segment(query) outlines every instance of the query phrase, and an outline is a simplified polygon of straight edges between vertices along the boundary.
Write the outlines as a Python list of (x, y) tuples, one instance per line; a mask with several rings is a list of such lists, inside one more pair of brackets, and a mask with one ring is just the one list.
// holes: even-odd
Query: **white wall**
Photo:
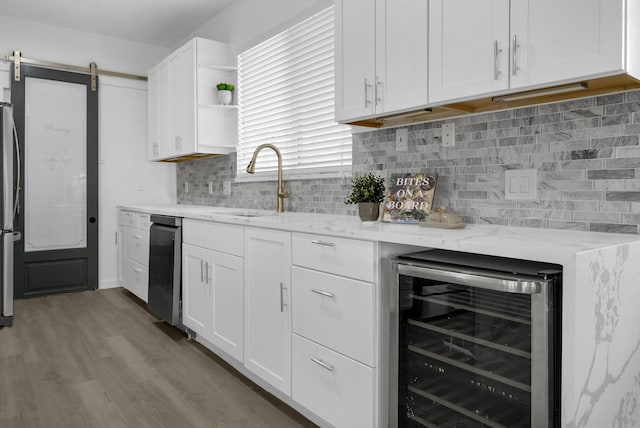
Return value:
[(334, 0), (235, 0), (230, 6), (208, 22), (194, 31), (188, 38), (198, 36), (229, 43), (236, 53), (240, 53), (270, 37), (316, 12), (333, 4)]
[[(117, 265), (115, 235), (117, 229), (116, 206), (120, 204), (176, 203), (176, 181), (175, 164), (154, 163), (147, 161), (147, 103), (146, 82), (100, 76), (99, 92), (99, 141), (101, 162), (99, 166), (99, 240), (99, 284), (101, 288), (117, 286)], [(131, 42), (12, 18), (0, 15), (0, 54), (4, 56), (18, 49), (25, 57), (81, 66), (86, 66), (93, 61), (102, 69), (145, 75), (150, 67), (168, 54), (170, 50), (162, 47)], [(0, 61), (0, 100), (10, 101), (10, 63)], [(143, 184), (143, 191), (136, 190), (139, 182)]]

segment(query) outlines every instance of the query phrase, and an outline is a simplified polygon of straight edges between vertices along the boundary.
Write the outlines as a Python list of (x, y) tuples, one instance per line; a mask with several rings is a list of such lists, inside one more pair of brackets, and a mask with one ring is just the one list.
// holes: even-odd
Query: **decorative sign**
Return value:
[(392, 174), (387, 190), (387, 194), (383, 210), (382, 221), (386, 222), (405, 223), (418, 223), (425, 220), (430, 214), (437, 181), (437, 174), (418, 173)]

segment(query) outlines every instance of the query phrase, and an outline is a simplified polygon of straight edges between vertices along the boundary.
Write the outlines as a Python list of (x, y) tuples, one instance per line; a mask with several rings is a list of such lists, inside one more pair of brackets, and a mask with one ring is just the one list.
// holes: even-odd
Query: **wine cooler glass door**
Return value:
[[(525, 278), (531, 287), (514, 291), (495, 290), (488, 286), (487, 277), (475, 278), (467, 274), (447, 276), (450, 272), (432, 274), (433, 270), (395, 265), (397, 280), (395, 306), (392, 311), (396, 333), (392, 345), (397, 354), (390, 357), (397, 373), (391, 373), (393, 407), (391, 411), (399, 427), (531, 427), (533, 420), (546, 422), (534, 426), (547, 426), (549, 418), (549, 345), (546, 306), (548, 282), (540, 278)], [(505, 275), (498, 275), (503, 285)], [(513, 280), (523, 283), (522, 277)]]

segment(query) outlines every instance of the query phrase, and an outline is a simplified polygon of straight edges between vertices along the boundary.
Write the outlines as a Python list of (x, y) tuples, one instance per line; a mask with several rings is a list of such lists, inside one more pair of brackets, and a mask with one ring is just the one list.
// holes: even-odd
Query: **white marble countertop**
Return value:
[(446, 249), (563, 264), (561, 418), (563, 427), (598, 428), (608, 426), (638, 426), (628, 418), (637, 408), (640, 396), (640, 313), (637, 308), (640, 292), (637, 279), (640, 275), (640, 236), (486, 225), (470, 225), (462, 229), (437, 229), (405, 224), (391, 224), (378, 222), (364, 223), (357, 217), (302, 213), (277, 213), (270, 211), (183, 205), (145, 206), (127, 205), (118, 208), (148, 213), (154, 213), (233, 224), (366, 240), (377, 242)]
[(425, 227), (413, 224), (394, 224), (379, 222), (361, 222), (357, 216), (348, 216), (292, 212), (278, 213), (271, 211), (188, 205), (125, 205), (118, 208), (142, 212), (177, 216), (187, 218), (297, 232), (314, 233), (323, 235), (461, 251), (563, 264), (572, 263), (576, 254), (634, 242), (640, 242), (640, 236), (619, 234), (541, 229), (493, 225), (469, 225), (461, 229), (442, 229)]

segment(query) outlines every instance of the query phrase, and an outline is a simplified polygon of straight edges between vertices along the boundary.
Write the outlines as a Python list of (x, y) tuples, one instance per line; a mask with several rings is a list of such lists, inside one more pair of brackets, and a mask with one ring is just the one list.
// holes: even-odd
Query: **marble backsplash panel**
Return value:
[[(640, 219), (640, 90), (449, 119), (456, 126), (456, 143), (454, 147), (442, 147), (441, 140), (443, 120), (408, 126), (408, 151), (396, 151), (395, 129), (375, 130), (353, 134), (353, 174), (361, 175), (371, 171), (386, 178), (395, 173), (424, 170), (437, 173), (439, 177), (434, 205), (449, 207), (468, 223), (511, 225), (529, 227), (638, 234)], [(275, 209), (275, 182), (234, 183), (236, 164), (235, 154), (180, 163), (177, 169), (178, 203), (252, 208)], [(350, 179), (293, 180), (288, 182), (291, 198), (285, 202), (285, 209), (291, 211), (356, 215), (355, 207), (343, 203), (349, 193)], [(505, 200), (505, 170), (521, 168), (538, 170), (538, 198), (534, 200)], [(224, 180), (231, 180), (231, 196), (223, 193)], [(189, 182), (189, 193), (184, 192), (183, 182)], [(208, 187), (210, 180), (214, 184), (211, 194)]]

